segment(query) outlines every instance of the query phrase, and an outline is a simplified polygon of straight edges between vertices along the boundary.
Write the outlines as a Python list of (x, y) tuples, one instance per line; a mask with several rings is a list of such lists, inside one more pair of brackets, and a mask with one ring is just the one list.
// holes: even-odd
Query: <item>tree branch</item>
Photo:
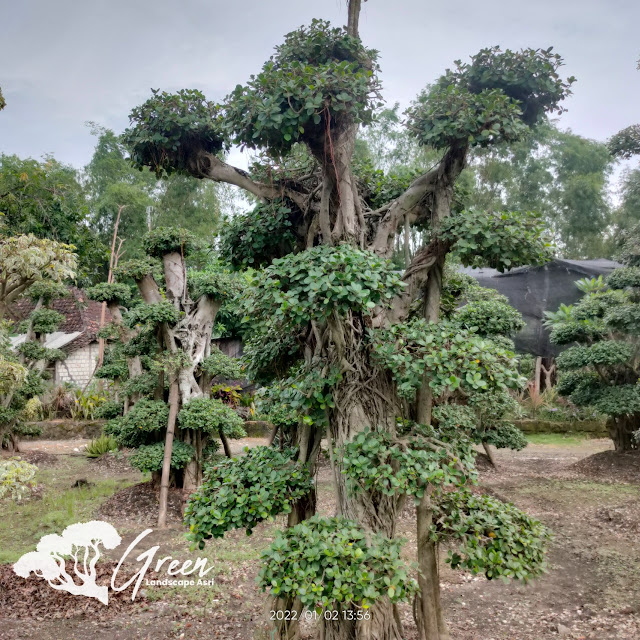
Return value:
[(303, 211), (307, 198), (307, 194), (287, 188), (274, 185), (269, 185), (254, 181), (247, 172), (226, 163), (212, 153), (201, 152), (196, 159), (193, 173), (196, 177), (209, 179), (216, 182), (222, 182), (236, 186), (264, 200), (271, 200), (287, 196)]

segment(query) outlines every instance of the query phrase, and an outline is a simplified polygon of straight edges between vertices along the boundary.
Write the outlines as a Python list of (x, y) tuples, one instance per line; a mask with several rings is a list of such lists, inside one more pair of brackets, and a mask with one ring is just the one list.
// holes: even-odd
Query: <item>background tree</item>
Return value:
[(92, 159), (85, 168), (84, 175), (91, 213), (92, 227), (97, 229), (102, 243), (110, 244), (119, 207), (124, 204), (117, 235), (124, 240), (123, 247), (127, 260), (146, 256), (142, 241), (144, 234), (152, 228), (163, 226), (172, 226), (179, 220), (181, 226), (202, 238), (211, 241), (218, 226), (220, 211), (216, 186), (210, 182), (204, 183), (187, 176), (176, 175), (160, 181), (149, 169), (139, 170), (133, 167), (119, 137), (113, 131), (91, 124), (92, 132), (98, 139)]
[(51, 240), (73, 246), (78, 259), (76, 275), (82, 285), (90, 282), (100, 275), (101, 270), (107, 259), (107, 245), (101, 243), (89, 226), (89, 211), (84, 190), (78, 179), (77, 172), (71, 167), (60, 163), (50, 156), (41, 161), (30, 159), (21, 159), (16, 156), (0, 155), (0, 211), (3, 215), (4, 234), (11, 236), (32, 235), (38, 238)]
[[(473, 148), (518, 140), (547, 113), (557, 111), (571, 84), (558, 76), (561, 59), (550, 50), (502, 51), (498, 48), (483, 50), (466, 63), (460, 62), (420, 95), (406, 115), (408, 131), (420, 144), (439, 150), (438, 164), (374, 207), (359, 188), (353, 157), (358, 127), (370, 123), (379, 104), (377, 53), (364, 47), (356, 35), (360, 1), (352, 1), (347, 29), (336, 29), (320, 20), (289, 34), (260, 72), (230, 94), (223, 105), (211, 104), (197, 90), (155, 94), (131, 114), (132, 126), (124, 136), (134, 162), (160, 173), (187, 173), (199, 178), (236, 185), (261, 201), (246, 217), (247, 232), (234, 236), (231, 255), (243, 258), (259, 247), (264, 271), (256, 273), (248, 305), (255, 330), (250, 350), (253, 369), (287, 371), (280, 383), (283, 403), (299, 412), (295, 460), (312, 471), (323, 434), (329, 439), (340, 519), (306, 519), (316, 510), (312, 493), (292, 505), (291, 529), (273, 547), (264, 585), (271, 589), (279, 607), (298, 608), (321, 583), (335, 585), (322, 604), (345, 613), (336, 620), (322, 620), (324, 638), (400, 638), (402, 633), (393, 603), (412, 594), (391, 552), (380, 555), (379, 535), (393, 542), (397, 513), (406, 494), (418, 500), (418, 549), (421, 589), (416, 615), (422, 638), (446, 638), (439, 600), (436, 557), (431, 532), (444, 486), (471, 483), (470, 467), (460, 462), (466, 446), (464, 432), (447, 442), (445, 435), (431, 430), (431, 414), (435, 398), (453, 384), (505, 388), (520, 384), (511, 354), (502, 345), (439, 323), (445, 257), (454, 249), (464, 264), (485, 263), (500, 269), (543, 261), (549, 255), (538, 218), (510, 213), (455, 212), (453, 189)], [(363, 558), (385, 557), (379, 568), (391, 582), (387, 591), (360, 589), (365, 573), (349, 578), (339, 562), (331, 581), (318, 562), (310, 566), (296, 588), (287, 576), (285, 559), (306, 535), (334, 549), (352, 545), (357, 534), (367, 538)], [(382, 472), (383, 464), (351, 465), (356, 449), (366, 453), (368, 433), (376, 433), (382, 459), (400, 459), (406, 483), (397, 486), (368, 485), (359, 473)], [(427, 243), (416, 252), (401, 279), (388, 260), (394, 253), (397, 231), (405, 224), (428, 227)], [(225, 163), (219, 155), (232, 142), (264, 152), (263, 163), (249, 174)], [(224, 494), (214, 486), (204, 485), (192, 502), (191, 522), (203, 520)], [(375, 346), (406, 345), (399, 368)], [(264, 249), (279, 230), (291, 234), (288, 247), (276, 244), (270, 257)], [(433, 361), (424, 333), (442, 347), (444, 364)], [(516, 572), (517, 577), (532, 575), (539, 567), (539, 555)], [(403, 417), (410, 418), (409, 447), (395, 425)], [(400, 394), (403, 367), (411, 371), (409, 399)], [(358, 621), (355, 612), (371, 605), (369, 619)], [(465, 503), (464, 514), (474, 523), (479, 515)], [(295, 465), (280, 470), (293, 482)], [(199, 542), (214, 533), (203, 528)], [(281, 637), (296, 632), (279, 627)], [(471, 349), (477, 358), (461, 357)]]
[[(34, 303), (34, 307), (28, 318), (24, 320), (20, 329), (25, 335), (24, 341), (19, 344), (15, 350), (11, 349), (7, 334), (9, 328), (8, 324), (0, 325), (0, 349), (2, 353), (2, 360), (7, 368), (2, 375), (7, 375), (10, 383), (0, 396), (0, 445), (14, 451), (18, 451), (21, 436), (40, 434), (40, 428), (27, 424), (39, 418), (42, 406), (39, 398), (45, 393), (47, 381), (50, 377), (49, 365), (66, 358), (65, 351), (45, 347), (46, 335), (56, 331), (64, 320), (64, 316), (49, 308), (50, 302), (67, 294), (67, 289), (62, 283), (54, 279), (43, 278), (35, 282), (28, 288), (27, 293)], [(71, 268), (75, 263), (75, 254), (70, 254), (67, 267)], [(57, 244), (42, 239), (39, 244)], [(46, 276), (50, 270), (45, 266), (42, 270)], [(18, 376), (18, 370), (24, 371), (24, 375)], [(68, 270), (67, 275), (71, 276), (72, 272)]]
[(37, 283), (59, 283), (74, 277), (77, 264), (77, 255), (73, 252), (73, 248), (69, 245), (46, 239), (39, 239), (32, 235), (0, 238), (0, 320), (6, 317), (10, 305), (26, 293)]
[(612, 171), (613, 159), (605, 144), (584, 138), (569, 131), (560, 131), (553, 123), (545, 121), (522, 140), (475, 151), (470, 164), (476, 176), (476, 185), (470, 196), (469, 204), (492, 210), (509, 209), (523, 211), (535, 211), (542, 215), (548, 228), (552, 233), (563, 257), (576, 259), (604, 257), (610, 253), (607, 237), (612, 221), (612, 210), (607, 193), (607, 181)]

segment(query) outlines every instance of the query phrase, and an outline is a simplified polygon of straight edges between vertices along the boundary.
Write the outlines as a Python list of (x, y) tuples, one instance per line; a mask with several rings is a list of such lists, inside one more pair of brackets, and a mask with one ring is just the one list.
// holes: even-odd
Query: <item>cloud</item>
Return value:
[[(95, 0), (91, 2), (34, 0), (27, 3), (12, 3), (4, 9), (0, 33), (0, 58), (5, 62), (0, 81), (8, 105), (0, 116), (0, 151), (38, 157), (47, 152), (80, 168), (89, 160), (95, 142), (84, 125), (89, 119), (119, 131), (126, 127), (129, 110), (148, 96), (150, 87), (173, 90), (185, 87), (201, 88), (210, 99), (221, 100), (233, 87), (258, 70), (285, 33), (317, 16), (342, 24), (346, 14), (346, 1), (254, 0), (233, 3), (217, 0), (185, 0), (179, 3), (166, 0)], [(386, 99), (406, 105), (426, 83), (433, 81), (454, 59), (467, 57), (482, 47), (497, 44), (514, 48), (552, 45), (566, 60), (565, 72), (578, 78), (573, 97), (568, 102), (569, 112), (562, 117), (562, 125), (590, 138), (603, 139), (638, 119), (636, 106), (640, 100), (640, 74), (635, 67), (639, 52), (636, 35), (640, 6), (633, 0), (586, 0), (578, 6), (571, 0), (541, 0), (535, 3), (490, 0), (480, 3), (464, 0), (453, 3), (428, 3), (423, 0), (371, 0), (362, 6), (361, 33), (367, 45), (380, 50)]]

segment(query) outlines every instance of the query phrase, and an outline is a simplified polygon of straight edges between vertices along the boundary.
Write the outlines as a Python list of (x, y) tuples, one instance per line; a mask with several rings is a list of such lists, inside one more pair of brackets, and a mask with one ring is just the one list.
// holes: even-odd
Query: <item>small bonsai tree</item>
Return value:
[(617, 451), (623, 452), (639, 448), (638, 433), (640, 429), (640, 352), (640, 261), (634, 248), (637, 244), (637, 238), (630, 238), (621, 256), (626, 266), (615, 271), (603, 281), (592, 280), (578, 283), (585, 294), (579, 302), (548, 316), (552, 343), (569, 347), (556, 358), (560, 374), (557, 386), (558, 392), (567, 397), (577, 406), (592, 408), (609, 417), (608, 429)]

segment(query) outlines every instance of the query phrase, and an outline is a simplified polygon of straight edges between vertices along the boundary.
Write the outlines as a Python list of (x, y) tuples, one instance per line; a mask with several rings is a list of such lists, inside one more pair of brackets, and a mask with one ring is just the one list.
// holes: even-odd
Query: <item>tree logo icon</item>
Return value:
[[(112, 525), (103, 521), (92, 521), (70, 525), (64, 529), (61, 535), (54, 534), (42, 536), (35, 551), (24, 554), (13, 566), (14, 571), (19, 577), (28, 578), (31, 572), (47, 581), (50, 587), (77, 595), (94, 598), (106, 605), (108, 604), (108, 587), (96, 584), (96, 565), (100, 557), (99, 544), (106, 549), (115, 549), (121, 542), (121, 537)], [(72, 564), (71, 575), (67, 572), (68, 562)]]

